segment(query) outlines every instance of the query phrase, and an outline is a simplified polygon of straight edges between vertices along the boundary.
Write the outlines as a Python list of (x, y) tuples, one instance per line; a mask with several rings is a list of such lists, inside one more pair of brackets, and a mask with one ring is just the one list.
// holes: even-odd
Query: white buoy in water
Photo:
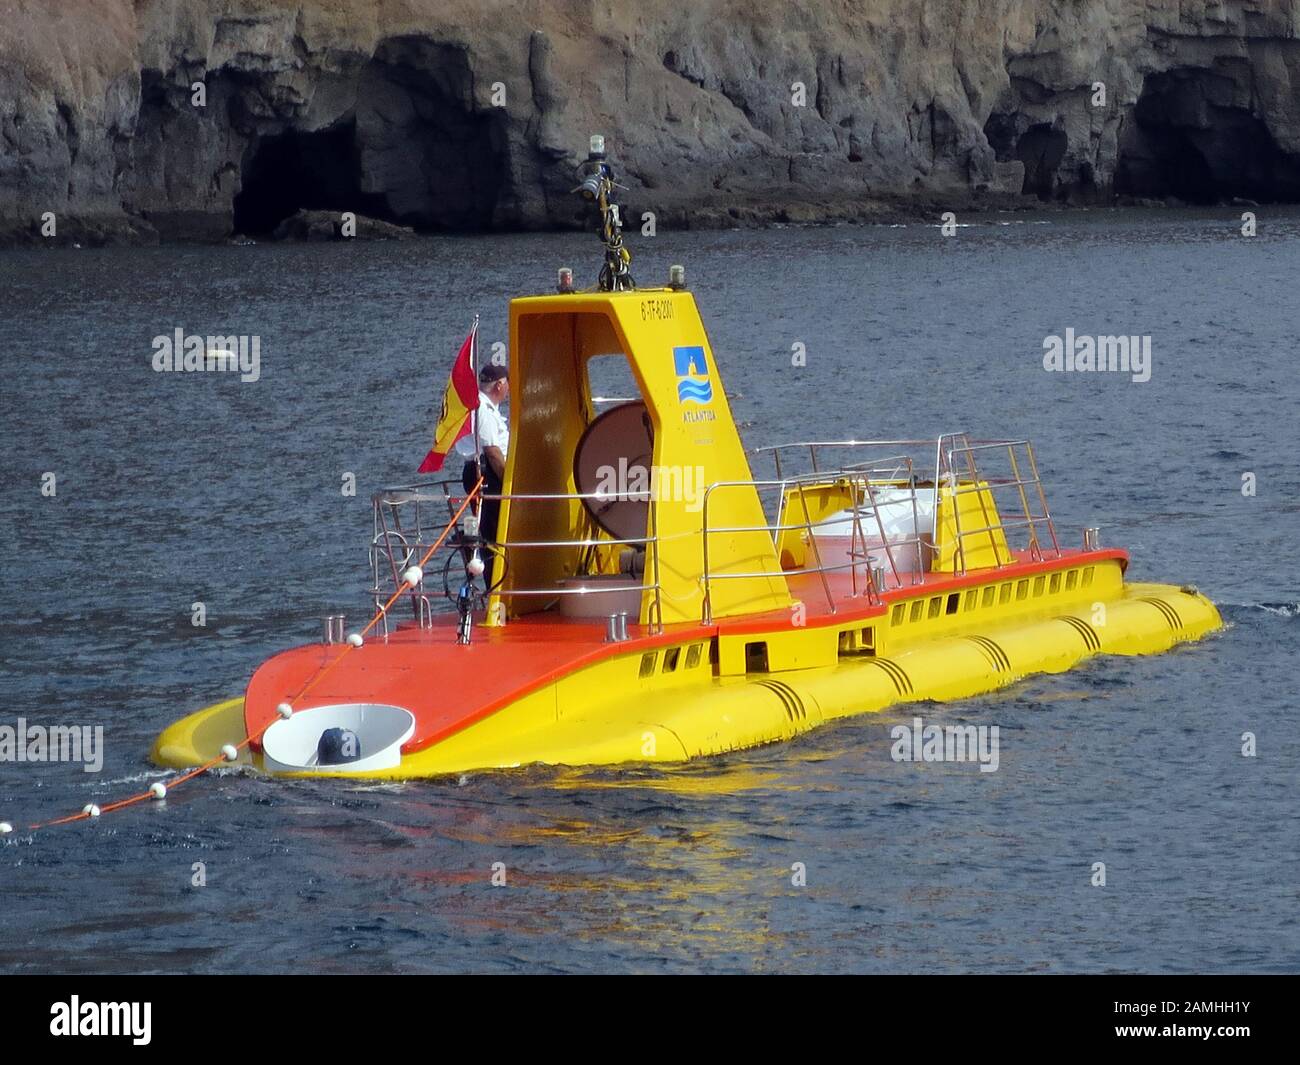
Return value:
[(353, 647), (360, 648), (363, 644), (363, 637), (358, 633), (352, 633), (347, 638), (347, 643)]
[(221, 753), (224, 759), (233, 763), (238, 757), (238, 750), (232, 745), (228, 744), (222, 746)]
[(150, 792), (155, 799), (160, 800), (165, 798), (167, 793), (167, 788), (162, 782), (155, 782), (150, 787)]
[(419, 585), (423, 577), (422, 569), (416, 565), (412, 565), (403, 572), (402, 579), (407, 585), (413, 588)]
[(14, 830), (12, 824), (8, 822), (0, 822), (0, 835), (5, 835), (10, 833)]
[(99, 807), (92, 803), (85, 806), (82, 812), (92, 818), (96, 818), (101, 815), (101, 811)]
[(276, 708), (279, 716), (283, 719), (287, 720), (293, 715), (293, 707), (288, 702), (281, 702)]

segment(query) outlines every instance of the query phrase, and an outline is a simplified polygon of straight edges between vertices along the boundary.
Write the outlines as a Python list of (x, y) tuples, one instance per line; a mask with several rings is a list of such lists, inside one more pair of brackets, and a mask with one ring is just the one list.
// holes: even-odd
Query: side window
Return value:
[(620, 352), (611, 354), (594, 356), (586, 362), (588, 392), (593, 402), (593, 413), (597, 415), (619, 403), (642, 401), (642, 395), (627, 358)]

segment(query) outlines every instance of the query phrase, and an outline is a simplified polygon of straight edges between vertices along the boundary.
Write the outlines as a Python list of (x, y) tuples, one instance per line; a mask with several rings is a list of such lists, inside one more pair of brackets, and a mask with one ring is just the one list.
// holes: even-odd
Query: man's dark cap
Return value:
[(489, 363), (480, 369), (479, 374), (479, 381), (483, 384), (491, 384), (508, 376), (508, 370), (507, 366), (494, 363)]

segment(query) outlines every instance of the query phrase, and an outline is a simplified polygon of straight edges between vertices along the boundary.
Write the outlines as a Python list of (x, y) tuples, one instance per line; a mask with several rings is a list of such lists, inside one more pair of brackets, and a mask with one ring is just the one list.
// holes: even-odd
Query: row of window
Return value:
[(895, 603), (891, 612), (891, 626), (917, 622), (998, 605), (1056, 594), (1062, 591), (1070, 592), (1079, 587), (1086, 588), (1093, 584), (1094, 566), (1055, 572), (978, 588), (915, 600), (908, 603)]
[[(683, 660), (682, 653), (685, 649), (683, 669), (696, 669), (704, 659), (703, 649), (705, 645), (701, 643), (694, 643), (685, 647), (679, 646), (666, 648), (662, 653), (662, 665), (661, 672), (665, 674), (676, 672)], [(642, 655), (639, 672), (641, 679), (655, 675), (660, 652), (652, 651)]]
[[(1094, 566), (1079, 568), (944, 594), (893, 605), (890, 619), (891, 625), (928, 620), (983, 608), (1036, 598), (1089, 587), (1093, 582)], [(679, 668), (695, 669), (712, 657), (704, 654), (705, 643), (699, 642), (663, 649), (661, 666), (659, 651), (646, 652), (641, 657), (639, 676), (644, 678), (676, 672)], [(869, 626), (855, 630), (842, 630), (839, 635), (839, 654), (844, 655), (875, 655), (874, 628)], [(746, 672), (767, 672), (767, 647), (765, 642), (746, 643)]]

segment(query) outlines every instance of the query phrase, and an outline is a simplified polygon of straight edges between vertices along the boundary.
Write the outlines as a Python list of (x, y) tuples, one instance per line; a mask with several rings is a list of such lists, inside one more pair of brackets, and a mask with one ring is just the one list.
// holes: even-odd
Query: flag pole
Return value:
[[(479, 314), (475, 313), (473, 321), (470, 360), (474, 378), (474, 388), (479, 390), (478, 343)], [(480, 404), (476, 401), (473, 413), (473, 429), (476, 463), (481, 477), (483, 474), (482, 457), (480, 435), (478, 431), (478, 413)]]

